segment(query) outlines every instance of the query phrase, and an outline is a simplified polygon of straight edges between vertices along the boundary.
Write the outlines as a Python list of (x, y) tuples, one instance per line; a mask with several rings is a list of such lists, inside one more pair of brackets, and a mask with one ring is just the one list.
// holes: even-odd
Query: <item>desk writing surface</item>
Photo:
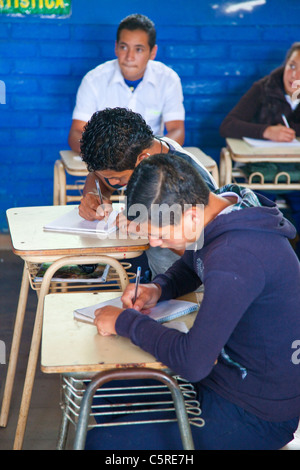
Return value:
[(300, 147), (283, 147), (265, 148), (255, 147), (248, 144), (243, 140), (239, 139), (227, 138), (226, 141), (227, 145), (231, 151), (235, 156), (245, 157), (250, 156), (262, 156), (266, 157), (268, 156), (282, 158), (286, 156), (290, 158), (294, 161), (300, 160)]
[[(92, 305), (119, 296), (121, 293), (100, 293), (48, 294), (45, 298), (41, 359), (41, 370), (46, 373), (79, 372), (96, 372), (113, 368), (141, 366), (159, 369), (164, 368), (163, 364), (159, 362), (150, 354), (142, 350), (127, 338), (116, 336), (103, 337), (99, 335), (94, 325), (79, 322), (73, 318), (73, 313), (76, 308)], [(184, 320), (188, 327), (192, 327), (196, 312), (180, 318), (180, 322)], [(196, 301), (195, 293), (182, 297), (186, 300)]]
[(70, 150), (71, 151), (68, 150), (64, 151), (60, 151), (60, 155), (63, 162), (68, 169), (72, 171), (77, 171), (82, 172), (83, 175), (88, 173), (87, 167), (78, 153), (75, 152)]
[[(148, 247), (148, 240), (142, 239), (134, 239), (130, 238), (124, 239), (116, 232), (113, 239), (109, 238), (101, 239), (95, 234), (75, 234), (45, 231), (43, 227), (49, 222), (73, 209), (75, 206), (47, 206), (33, 207), (13, 208), (7, 210), (7, 218), (14, 252), (20, 256), (25, 256), (38, 254), (48, 256), (53, 254), (64, 255), (74, 254), (74, 250), (79, 254), (102, 254), (123, 253), (137, 251), (145, 251)], [(126, 257), (120, 254), (120, 258)]]

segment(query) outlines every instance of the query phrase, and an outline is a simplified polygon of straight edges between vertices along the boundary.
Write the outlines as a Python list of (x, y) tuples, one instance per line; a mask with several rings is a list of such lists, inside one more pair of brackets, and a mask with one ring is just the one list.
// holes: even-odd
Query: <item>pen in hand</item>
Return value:
[(100, 203), (104, 212), (104, 220), (106, 221), (108, 217), (108, 215), (106, 213), (103, 201), (103, 198), (99, 182), (96, 178), (95, 181), (95, 182), (99, 197), (100, 201)]
[(98, 193), (100, 200), (101, 205), (103, 205), (103, 199), (101, 190), (99, 182), (96, 178), (95, 181), (95, 182)]
[(284, 123), (287, 128), (290, 128), (289, 124), (285, 115), (283, 114), (282, 113), (282, 118)]
[(133, 301), (133, 305), (134, 305), (137, 299), (137, 293), (140, 280), (141, 274), (141, 267), (138, 267), (137, 270), (136, 278), (135, 283), (135, 292)]

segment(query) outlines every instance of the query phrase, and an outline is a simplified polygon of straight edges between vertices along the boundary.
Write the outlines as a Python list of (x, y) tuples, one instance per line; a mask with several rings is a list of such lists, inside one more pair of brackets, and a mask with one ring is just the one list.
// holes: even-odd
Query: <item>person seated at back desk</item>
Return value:
[(157, 51), (155, 26), (151, 20), (144, 15), (134, 14), (122, 20), (118, 28), (115, 49), (116, 59), (104, 63), (87, 73), (83, 79), (77, 93), (76, 104), (72, 118), (72, 123), (68, 139), (71, 150), (80, 153), (80, 140), (84, 126), (94, 112), (109, 107), (126, 107), (141, 114), (153, 130), (155, 135), (164, 135), (164, 126), (169, 137), (183, 145), (185, 132), (184, 127), (185, 112), (183, 104), (183, 94), (180, 78), (176, 72), (159, 61), (154, 61)]
[[(274, 70), (267, 76), (254, 83), (249, 90), (229, 113), (223, 121), (220, 127), (220, 133), (223, 138), (240, 138), (247, 137), (261, 139), (266, 139), (278, 142), (291, 142), (296, 136), (300, 136), (300, 99), (293, 99), (300, 94), (297, 90), (300, 84), (300, 41), (293, 44), (287, 53), (284, 65)], [(249, 173), (260, 171), (264, 174), (273, 173), (272, 180), (278, 171), (294, 172), (297, 182), (300, 178), (300, 164), (269, 164), (259, 163), (249, 164), (244, 167), (244, 171)], [(291, 208), (293, 221), (299, 235), (300, 233), (300, 191), (291, 191), (284, 193), (280, 193), (280, 197), (284, 198)], [(284, 124), (282, 114), (286, 117), (290, 128)], [(296, 252), (300, 257), (300, 241), (296, 247)], [(267, 196), (275, 199), (277, 195), (272, 195), (268, 191)]]
[[(216, 189), (217, 185), (211, 175), (201, 163), (191, 154), (187, 152), (177, 143), (167, 137), (158, 138), (154, 136), (152, 129), (146, 123), (142, 116), (132, 111), (122, 108), (109, 108), (95, 113), (86, 126), (81, 138), (81, 152), (83, 161), (85, 162), (90, 173), (87, 177), (83, 191), (83, 196), (79, 208), (79, 215), (88, 220), (103, 219), (104, 213), (100, 205), (100, 201), (95, 188), (95, 178), (99, 181), (104, 202), (110, 203), (110, 197), (116, 190), (125, 189), (135, 167), (144, 159), (155, 153), (172, 154), (177, 155), (191, 163), (204, 178), (211, 189)], [(150, 248), (146, 253), (152, 276), (165, 271), (178, 257), (173, 251), (156, 248)]]

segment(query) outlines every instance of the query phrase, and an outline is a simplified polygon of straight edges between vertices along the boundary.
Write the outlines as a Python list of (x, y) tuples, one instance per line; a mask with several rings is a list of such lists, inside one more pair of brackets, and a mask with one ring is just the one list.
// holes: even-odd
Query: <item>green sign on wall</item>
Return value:
[(28, 15), (53, 16), (70, 16), (71, 12), (71, 0), (0, 0), (0, 14), (15, 15), (19, 16)]

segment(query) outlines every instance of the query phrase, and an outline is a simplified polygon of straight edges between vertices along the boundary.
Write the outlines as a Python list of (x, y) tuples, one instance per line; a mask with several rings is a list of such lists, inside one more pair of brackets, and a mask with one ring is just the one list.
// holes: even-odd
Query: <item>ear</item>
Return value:
[(139, 154), (136, 161), (135, 167), (139, 165), (143, 159), (144, 160), (146, 157), (147, 159), (150, 155), (150, 154), (146, 152), (142, 152), (144, 153)]
[(117, 58), (118, 56), (118, 43), (119, 42), (115, 41), (115, 54)]
[(158, 47), (156, 44), (152, 49), (150, 53), (150, 60), (154, 60), (157, 54)]
[(194, 237), (198, 238), (203, 229), (204, 225), (204, 211), (201, 204), (196, 206), (190, 207), (185, 211), (183, 216), (184, 220), (184, 229), (188, 239), (193, 240)]

